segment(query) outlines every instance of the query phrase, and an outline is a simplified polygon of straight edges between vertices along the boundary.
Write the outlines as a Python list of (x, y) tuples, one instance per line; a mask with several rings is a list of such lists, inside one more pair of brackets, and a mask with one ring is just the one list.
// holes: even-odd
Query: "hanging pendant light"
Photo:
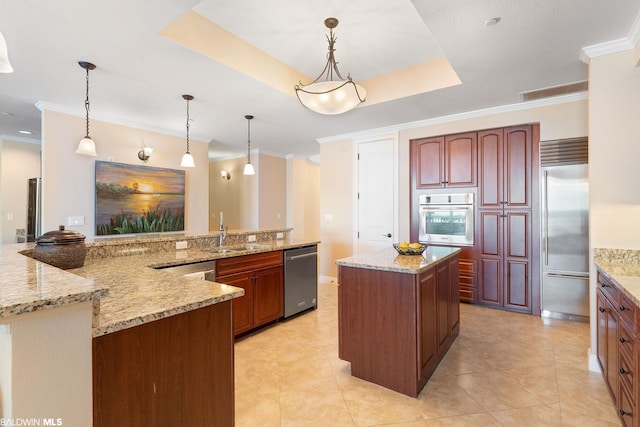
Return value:
[[(327, 62), (321, 74), (311, 83), (307, 85), (300, 83), (294, 87), (297, 96), (300, 102), (304, 107), (321, 114), (332, 115), (344, 113), (354, 108), (366, 100), (366, 90), (361, 86), (355, 83), (349, 74), (345, 80), (341, 75), (338, 69), (334, 54), (335, 50), (334, 46), (336, 39), (333, 32), (333, 28), (337, 27), (339, 21), (335, 18), (327, 18), (324, 22), (325, 26), (330, 29), (330, 34), (327, 38), (329, 43), (329, 52), (327, 56)], [(335, 75), (339, 80), (333, 80)]]
[(7, 46), (6, 41), (2, 33), (0, 33), (0, 73), (12, 73), (14, 70), (10, 63), (8, 55), (8, 50)]
[(95, 144), (89, 135), (89, 111), (90, 107), (89, 96), (89, 71), (94, 69), (97, 67), (93, 64), (85, 61), (79, 61), (79, 66), (86, 70), (86, 97), (85, 101), (86, 121), (86, 134), (84, 138), (79, 142), (77, 150), (74, 152), (77, 154), (87, 156), (97, 156)]
[(250, 157), (250, 121), (255, 117), (251, 115), (245, 115), (245, 119), (247, 119), (248, 127), (248, 141), (247, 158), (247, 162), (244, 168), (243, 174), (246, 175), (255, 175), (255, 171), (253, 165), (251, 164)]
[(186, 94), (181, 96), (187, 101), (187, 110), (186, 133), (186, 151), (182, 157), (180, 167), (195, 167), (195, 165), (193, 157), (190, 153), (189, 140), (189, 129), (190, 125), (189, 110), (189, 102), (195, 98), (191, 95), (186, 95)]

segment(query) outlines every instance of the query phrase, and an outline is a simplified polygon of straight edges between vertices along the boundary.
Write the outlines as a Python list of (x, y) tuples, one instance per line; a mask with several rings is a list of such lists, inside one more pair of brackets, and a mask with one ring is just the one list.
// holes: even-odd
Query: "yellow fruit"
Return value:
[(420, 243), (412, 243), (408, 245), (410, 248), (415, 249), (420, 249), (422, 247)]
[(397, 246), (401, 248), (407, 248), (411, 246), (405, 241), (404, 241)]

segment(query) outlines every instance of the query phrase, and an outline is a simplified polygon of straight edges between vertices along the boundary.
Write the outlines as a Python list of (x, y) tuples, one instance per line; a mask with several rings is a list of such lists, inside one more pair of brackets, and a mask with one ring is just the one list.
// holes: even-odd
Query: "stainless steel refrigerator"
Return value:
[(589, 321), (589, 210), (587, 151), (586, 138), (572, 140), (541, 143), (541, 172), (542, 183), (541, 205), (542, 211), (541, 256), (542, 276), (541, 302), (542, 316), (584, 321)]

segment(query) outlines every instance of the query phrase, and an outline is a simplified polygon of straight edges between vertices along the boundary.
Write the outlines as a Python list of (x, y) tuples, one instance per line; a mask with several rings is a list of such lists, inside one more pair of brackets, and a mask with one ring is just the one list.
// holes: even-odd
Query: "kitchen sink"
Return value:
[(247, 244), (242, 246), (234, 247), (234, 249), (242, 251), (247, 250), (264, 249), (272, 247), (270, 245), (256, 244)]
[(211, 252), (216, 253), (227, 253), (240, 251), (244, 251), (270, 248), (270, 245), (256, 244), (246, 244), (244, 245), (224, 247), (215, 247), (211, 249)]
[(212, 251), (210, 252), (217, 253), (226, 253), (233, 252), (237, 251), (237, 249), (227, 248), (214, 248), (210, 250)]

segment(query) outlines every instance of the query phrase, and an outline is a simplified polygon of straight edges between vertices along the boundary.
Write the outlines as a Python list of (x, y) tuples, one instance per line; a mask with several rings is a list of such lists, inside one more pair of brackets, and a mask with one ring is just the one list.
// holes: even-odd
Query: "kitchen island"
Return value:
[(428, 247), (422, 255), (400, 255), (392, 248), (369, 254), (337, 260), (338, 276), (339, 358), (350, 362), (352, 375), (413, 397), (419, 394), (459, 333), (458, 262), (460, 249), (448, 247)]
[[(0, 359), (0, 395), (5, 399), (13, 397), (13, 405), (3, 404), (0, 417), (60, 417), (65, 425), (232, 425), (234, 414), (232, 299), (244, 295), (240, 288), (171, 273), (161, 267), (209, 262), (224, 258), (284, 250), (309, 244), (288, 239), (286, 230), (229, 234), (225, 248), (217, 248), (217, 235), (189, 235), (145, 236), (87, 242), (87, 258), (82, 268), (63, 271), (28, 257), (34, 244), (3, 245), (0, 261), (0, 336), (3, 352)], [(15, 325), (30, 314), (37, 315), (35, 329), (50, 330), (37, 323), (60, 310), (83, 306), (84, 311), (64, 324), (55, 324), (61, 330), (53, 337), (61, 342), (53, 350), (57, 357), (51, 357), (51, 352), (34, 352), (22, 362), (29, 348), (19, 343), (33, 341), (26, 338), (17, 339)], [(21, 365), (38, 366), (43, 360), (48, 374), (21, 375), (29, 369)], [(246, 245), (248, 237), (256, 238), (258, 244)], [(276, 240), (276, 234), (284, 234), (285, 238)], [(65, 338), (78, 335), (75, 342)], [(19, 406), (24, 401), (30, 405)]]

